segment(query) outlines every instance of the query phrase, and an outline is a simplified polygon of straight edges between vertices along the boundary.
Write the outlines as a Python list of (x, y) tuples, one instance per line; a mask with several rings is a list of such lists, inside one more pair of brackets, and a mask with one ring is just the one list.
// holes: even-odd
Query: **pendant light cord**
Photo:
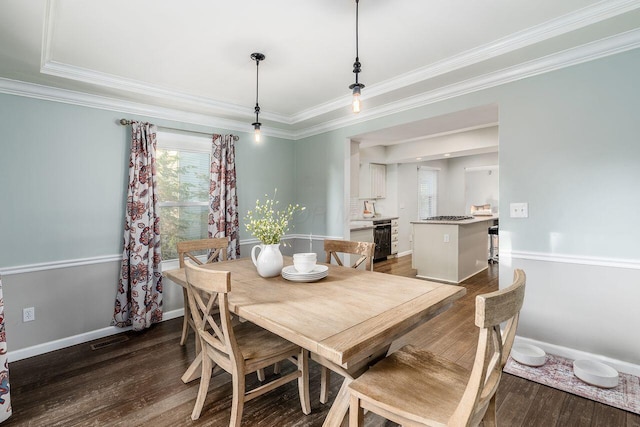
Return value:
[(358, 81), (359, 73), (361, 70), (361, 65), (359, 59), (359, 0), (356, 0), (356, 56), (354, 64), (355, 84), (358, 85)]
[(260, 109), (258, 101), (259, 99), (259, 92), (258, 94), (259, 86), (259, 64), (260, 60), (256, 57), (256, 104), (255, 108), (256, 118), (256, 122), (259, 122), (258, 117)]
[(356, 0), (356, 61), (359, 61), (359, 52), (358, 48), (359, 44), (358, 27), (359, 17), (359, 0)]

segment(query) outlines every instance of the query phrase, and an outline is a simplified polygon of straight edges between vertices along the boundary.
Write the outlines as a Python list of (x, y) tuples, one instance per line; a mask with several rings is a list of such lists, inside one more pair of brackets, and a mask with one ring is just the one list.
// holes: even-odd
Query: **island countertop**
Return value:
[(455, 220), (425, 220), (411, 221), (412, 224), (432, 224), (455, 225), (465, 225), (472, 224), (485, 221), (492, 221), (498, 219), (499, 217), (498, 215), (494, 215), (490, 216), (477, 216), (470, 219), (454, 221)]

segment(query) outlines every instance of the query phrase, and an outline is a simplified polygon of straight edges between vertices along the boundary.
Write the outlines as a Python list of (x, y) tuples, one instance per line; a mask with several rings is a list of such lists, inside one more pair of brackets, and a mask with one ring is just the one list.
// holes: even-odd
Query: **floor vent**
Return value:
[(128, 341), (129, 338), (126, 336), (113, 336), (115, 337), (110, 337), (90, 345), (91, 349), (94, 350), (102, 349), (103, 348), (120, 343)]

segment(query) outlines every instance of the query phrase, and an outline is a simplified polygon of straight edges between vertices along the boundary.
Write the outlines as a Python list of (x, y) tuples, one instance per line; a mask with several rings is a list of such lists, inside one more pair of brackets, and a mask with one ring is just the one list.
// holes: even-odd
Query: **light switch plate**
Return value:
[(513, 218), (528, 218), (528, 203), (511, 203), (510, 206), (510, 217)]

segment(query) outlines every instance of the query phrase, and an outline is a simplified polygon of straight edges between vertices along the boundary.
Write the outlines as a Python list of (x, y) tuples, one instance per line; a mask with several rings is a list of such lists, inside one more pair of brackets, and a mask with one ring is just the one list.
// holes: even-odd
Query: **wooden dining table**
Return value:
[[(265, 278), (259, 276), (250, 258), (206, 264), (207, 269), (231, 271), (231, 290), (228, 303), (232, 312), (310, 351), (314, 358), (346, 378), (322, 426), (339, 426), (347, 412), (349, 404), (348, 384), (364, 372), (369, 366), (385, 356), (392, 342), (451, 306), (453, 302), (467, 293), (464, 287), (327, 264), (329, 269), (327, 277), (311, 283), (289, 281), (280, 276)], [(165, 272), (164, 276), (182, 287), (187, 285), (184, 268)], [(200, 363), (198, 355), (182, 378), (186, 382), (199, 377)], [(292, 259), (285, 256), (285, 266), (292, 264)]]

